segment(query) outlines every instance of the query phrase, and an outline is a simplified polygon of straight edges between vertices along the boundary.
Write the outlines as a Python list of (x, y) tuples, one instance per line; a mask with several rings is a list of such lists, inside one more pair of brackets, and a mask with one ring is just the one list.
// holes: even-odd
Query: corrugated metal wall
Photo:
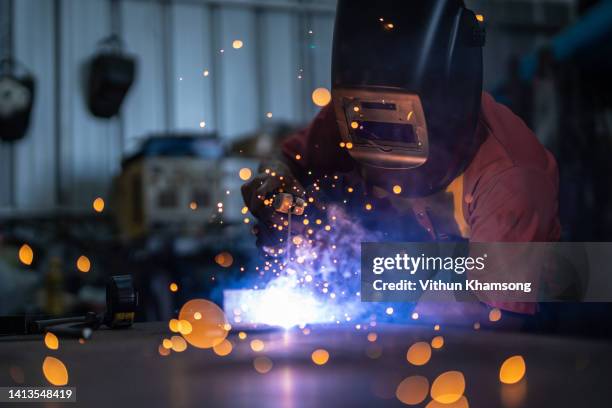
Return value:
[[(109, 0), (0, 0), (0, 6), (12, 16), (12, 51), (37, 77), (36, 101), (28, 137), (12, 145), (0, 144), (0, 207), (22, 210), (43, 210), (57, 207), (78, 208), (90, 207), (93, 197), (107, 194), (111, 178), (118, 170), (122, 154), (136, 149), (141, 138), (149, 134), (167, 131), (216, 131), (224, 138), (233, 138), (256, 130), (267, 120), (304, 123), (316, 112), (308, 95), (317, 86), (329, 86), (334, 1), (269, 0), (265, 1), (149, 0), (120, 0), (114, 9)], [(82, 80), (83, 63), (95, 52), (98, 41), (111, 33), (113, 25), (117, 27), (129, 52), (138, 57), (138, 78), (128, 95), (120, 119), (100, 120), (89, 114), (84, 103)], [(244, 47), (237, 50), (232, 48), (232, 40), (243, 40)], [(273, 119), (265, 118), (268, 111), (273, 113)], [(207, 124), (204, 130), (199, 127), (202, 120)], [(297, 79), (301, 69), (303, 79)]]
[[(169, 131), (201, 131), (199, 124), (204, 120), (207, 130), (217, 132), (227, 139), (257, 130), (267, 119), (266, 112), (273, 112), (273, 121), (305, 122), (317, 112), (310, 99), (311, 90), (320, 86), (329, 87), (333, 22), (335, 0), (116, 0), (117, 7), (112, 7), (112, 0), (0, 0), (0, 18), (11, 21), (11, 34), (0, 41), (0, 54), (9, 43), (17, 58), (30, 68), (37, 77), (36, 103), (28, 137), (12, 146), (0, 143), (0, 209), (19, 210), (44, 210), (56, 207), (87, 208), (95, 196), (107, 194), (111, 178), (118, 170), (121, 154), (134, 151), (143, 137), (151, 133)], [(485, 88), (492, 88), (505, 76), (508, 56), (523, 53), (546, 41), (557, 26), (568, 22), (575, 0), (467, 0), (467, 6), (486, 14), (489, 24), (487, 45), (485, 49)], [(121, 118), (108, 121), (94, 118), (86, 110), (81, 84), (82, 64), (95, 52), (98, 41), (112, 32), (112, 26), (119, 30), (128, 51), (138, 57), (138, 77), (126, 100)], [(243, 49), (232, 49), (232, 40), (243, 40)], [(555, 22), (550, 28), (545, 23)]]

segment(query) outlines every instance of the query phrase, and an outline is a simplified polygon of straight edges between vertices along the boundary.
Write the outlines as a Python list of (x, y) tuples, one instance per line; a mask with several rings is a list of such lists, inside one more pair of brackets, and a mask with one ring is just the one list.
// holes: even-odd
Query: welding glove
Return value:
[(287, 220), (287, 215), (275, 211), (272, 203), (276, 194), (284, 192), (301, 198), (305, 198), (305, 190), (293, 175), (287, 165), (279, 161), (261, 164), (258, 175), (242, 186), (241, 190), (244, 201), (249, 210), (259, 221), (253, 230), (257, 237), (257, 247), (276, 247), (287, 238), (286, 228), (280, 228)]

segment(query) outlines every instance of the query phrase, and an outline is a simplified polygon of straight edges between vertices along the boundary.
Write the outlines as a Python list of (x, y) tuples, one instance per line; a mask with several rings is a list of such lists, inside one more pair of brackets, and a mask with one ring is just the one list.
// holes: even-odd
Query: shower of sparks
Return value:
[[(224, 306), (230, 322), (246, 324), (261, 324), (286, 328), (313, 323), (339, 324), (343, 323), (358, 324), (356, 319), (371, 318), (370, 313), (366, 314), (367, 307), (360, 302), (360, 282), (359, 278), (360, 246), (361, 242), (373, 237), (337, 205), (326, 206), (325, 217), (291, 221), (308, 227), (303, 231), (289, 238), (285, 235), (281, 247), (267, 249), (271, 255), (256, 269), (262, 279), (267, 276), (268, 280), (262, 284), (253, 285), (253, 289), (233, 290), (224, 290)], [(275, 227), (280, 231), (285, 231), (286, 223)]]

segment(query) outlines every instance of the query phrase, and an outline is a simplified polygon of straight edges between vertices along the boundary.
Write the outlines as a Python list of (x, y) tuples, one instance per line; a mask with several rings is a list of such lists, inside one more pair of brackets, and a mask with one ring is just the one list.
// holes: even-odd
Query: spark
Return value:
[(312, 92), (312, 100), (314, 104), (320, 107), (323, 107), (329, 104), (331, 100), (331, 94), (330, 92), (327, 88), (321, 87), (316, 89)]
[(439, 349), (443, 347), (444, 343), (444, 338), (441, 336), (437, 336), (433, 338), (431, 342), (431, 347), (435, 349)]
[[(179, 313), (179, 321), (188, 321), (192, 327), (192, 331), (188, 334), (183, 334), (184, 339), (191, 345), (198, 348), (211, 348), (216, 345), (221, 343), (227, 336), (230, 329), (225, 315), (221, 309), (215, 304), (205, 299), (192, 299), (183, 305)], [(200, 313), (201, 319), (194, 319), (195, 313)]]
[(219, 356), (223, 357), (228, 355), (232, 352), (233, 347), (232, 343), (225, 339), (220, 344), (213, 346), (213, 352)]
[(46, 356), (43, 362), (42, 370), (45, 377), (47, 381), (51, 384), (55, 386), (63, 386), (67, 384), (69, 379), (68, 371), (64, 363), (60, 360), (54, 357)]
[(178, 331), (183, 335), (187, 335), (191, 333), (193, 330), (193, 328), (190, 322), (186, 320), (180, 320), (179, 323)]
[(423, 342), (417, 342), (412, 345), (408, 350), (406, 355), (407, 361), (416, 366), (421, 366), (427, 364), (431, 357), (431, 348), (429, 343)]
[(311, 354), (311, 358), (313, 362), (317, 365), (321, 366), (326, 364), (328, 362), (329, 358), (329, 353), (327, 350), (323, 349), (317, 349)]
[(230, 267), (233, 263), (234, 260), (232, 255), (228, 252), (222, 252), (218, 254), (217, 254), (214, 259), (217, 264), (222, 267), (226, 268)]
[(172, 336), (171, 338), (172, 346), (172, 350), (176, 352), (182, 352), (186, 350), (187, 348), (187, 344), (184, 338), (180, 336)]
[(92, 204), (93, 210), (99, 213), (103, 212), (105, 205), (104, 199), (100, 197), (96, 197), (98, 198), (95, 198)]
[(264, 350), (265, 346), (264, 342), (258, 339), (255, 339), (250, 342), (250, 346), (252, 350), (256, 352), (260, 352)]
[(398, 400), (407, 405), (416, 405), (424, 401), (427, 396), (429, 389), (429, 382), (426, 377), (420, 376), (411, 376), (404, 379), (398, 386), (395, 394)]
[(265, 374), (269, 372), (272, 368), (273, 364), (272, 360), (267, 357), (263, 356), (259, 356), (254, 359), (254, 360), (253, 364), (256, 371), (261, 374)]
[(500, 320), (502, 316), (501, 310), (497, 308), (493, 308), (489, 313), (489, 320), (492, 322), (496, 322)]
[(31, 265), (33, 262), (34, 257), (34, 253), (31, 247), (27, 244), (24, 244), (20, 247), (18, 255), (20, 262), (21, 262), (25, 265)]
[(44, 340), (44, 342), (47, 348), (51, 349), (52, 350), (57, 350), (59, 347), (59, 340), (56, 335), (50, 332), (49, 332), (45, 335)]
[(508, 358), (503, 363), (500, 368), (499, 375), (500, 382), (507, 384), (514, 384), (519, 382), (524, 377), (526, 370), (526, 366), (524, 358), (520, 355), (516, 355)]
[(239, 172), (239, 176), (241, 180), (245, 181), (249, 180), (252, 176), (252, 170), (249, 168), (244, 167), (246, 168), (241, 168)]
[(91, 263), (88, 257), (84, 255), (82, 255), (77, 259), (76, 264), (77, 268), (80, 272), (85, 273), (89, 272), (91, 268)]
[(441, 374), (436, 378), (432, 384), (430, 393), (433, 400), (442, 404), (451, 404), (457, 401), (462, 397), (465, 390), (465, 379), (463, 374), (458, 371), (448, 371)]

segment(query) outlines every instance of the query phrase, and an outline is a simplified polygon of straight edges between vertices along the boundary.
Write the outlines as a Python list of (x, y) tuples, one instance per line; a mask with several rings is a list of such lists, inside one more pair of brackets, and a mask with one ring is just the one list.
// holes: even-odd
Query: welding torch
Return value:
[(292, 215), (300, 216), (304, 214), (304, 210), (306, 205), (305, 201), (301, 198), (288, 193), (278, 193), (274, 198), (272, 205), (275, 211), (287, 215), (288, 219), (288, 227), (286, 247), (287, 253), (290, 256), (291, 240), (291, 219)]

